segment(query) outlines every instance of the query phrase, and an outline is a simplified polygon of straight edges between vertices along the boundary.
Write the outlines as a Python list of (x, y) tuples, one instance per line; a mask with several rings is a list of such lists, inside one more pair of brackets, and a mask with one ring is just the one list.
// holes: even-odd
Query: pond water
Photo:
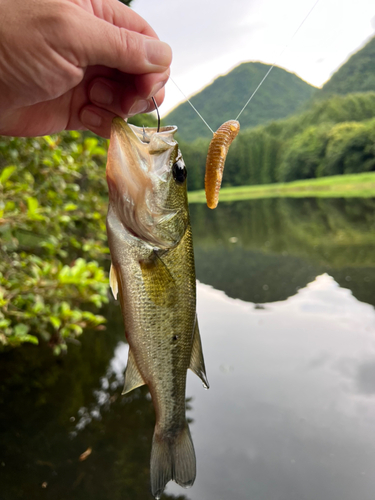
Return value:
[[(198, 313), (210, 389), (206, 391), (197, 377), (188, 373), (188, 414), (197, 456), (197, 478), (193, 487), (187, 491), (170, 482), (163, 498), (206, 500), (223, 498), (261, 500), (373, 500), (375, 487), (375, 199), (272, 199), (222, 204), (213, 212), (200, 205), (191, 206), (198, 282)], [(119, 307), (112, 302), (105, 311), (108, 321), (106, 332), (85, 332), (79, 345), (70, 344), (68, 355), (56, 360), (47, 348), (24, 347), (2, 355), (0, 369), (0, 499), (104, 500), (149, 499), (149, 460), (154, 421), (153, 408), (146, 386), (124, 397), (120, 396), (127, 353)]]

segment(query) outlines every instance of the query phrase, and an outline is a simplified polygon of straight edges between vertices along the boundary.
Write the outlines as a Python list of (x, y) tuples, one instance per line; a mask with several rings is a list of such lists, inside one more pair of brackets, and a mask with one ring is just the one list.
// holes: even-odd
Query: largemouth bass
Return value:
[(196, 462), (194, 449), (185, 413), (186, 376), (188, 367), (200, 377), (204, 385), (208, 386), (196, 313), (196, 283), (191, 230), (186, 190), (186, 170), (180, 150), (174, 137), (177, 127), (162, 127), (158, 133), (154, 128), (141, 128), (128, 124), (120, 118), (115, 118), (112, 126), (106, 173), (109, 190), (109, 208), (107, 218), (107, 233), (112, 262), (110, 274), (110, 284), (115, 298), (119, 295), (129, 349), (123, 394), (147, 383), (155, 407), (156, 419), (151, 455), (151, 490), (155, 498), (159, 499), (169, 479), (184, 487), (192, 486), (196, 475)]

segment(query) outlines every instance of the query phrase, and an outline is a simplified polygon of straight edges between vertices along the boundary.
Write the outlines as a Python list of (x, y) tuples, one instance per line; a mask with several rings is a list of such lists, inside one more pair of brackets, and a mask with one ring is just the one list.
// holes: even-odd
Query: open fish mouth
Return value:
[(176, 215), (176, 211), (165, 207), (163, 197), (161, 193), (166, 190), (160, 189), (160, 185), (168, 181), (168, 177), (171, 169), (170, 162), (171, 153), (177, 144), (173, 137), (178, 127), (170, 126), (161, 128), (159, 132), (154, 128), (143, 128), (127, 124), (123, 119), (116, 117), (113, 121), (106, 173), (109, 190), (110, 205), (115, 212), (118, 218), (130, 234), (154, 246), (161, 248), (171, 248), (176, 242), (171, 242), (167, 234), (158, 234), (158, 226)]

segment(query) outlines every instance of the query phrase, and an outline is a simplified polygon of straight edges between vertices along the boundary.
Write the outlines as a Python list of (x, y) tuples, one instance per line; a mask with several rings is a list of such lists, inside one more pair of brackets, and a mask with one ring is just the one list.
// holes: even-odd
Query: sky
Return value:
[[(132, 6), (156, 31), (160, 39), (170, 44), (174, 53), (170, 75), (186, 96), (191, 96), (209, 84), (217, 77), (227, 73), (242, 62), (257, 61), (272, 64), (277, 60), (276, 64), (296, 74), (310, 84), (319, 87), (355, 52), (365, 44), (375, 33), (375, 0), (320, 0), (295, 36), (292, 36), (317, 0), (134, 0)], [(162, 116), (186, 99), (170, 80), (166, 87), (166, 98), (160, 110)], [(244, 103), (250, 97), (244, 95)]]

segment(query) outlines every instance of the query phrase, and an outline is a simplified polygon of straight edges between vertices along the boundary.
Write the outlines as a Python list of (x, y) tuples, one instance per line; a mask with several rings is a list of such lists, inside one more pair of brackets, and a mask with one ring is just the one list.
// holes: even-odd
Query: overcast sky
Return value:
[[(218, 76), (226, 73), (243, 61), (259, 61), (272, 64), (289, 41), (289, 45), (277, 61), (277, 65), (295, 73), (304, 80), (316, 86), (321, 86), (340, 65), (375, 33), (375, 0), (320, 0), (311, 14), (291, 42), (290, 39), (316, 0), (134, 0), (132, 8), (148, 21), (160, 38), (171, 45), (173, 52), (172, 77), (185, 94), (189, 96), (199, 91)], [(172, 83), (168, 82), (166, 90), (166, 98), (160, 110), (162, 115), (185, 99)], [(249, 96), (244, 94), (244, 104)]]

